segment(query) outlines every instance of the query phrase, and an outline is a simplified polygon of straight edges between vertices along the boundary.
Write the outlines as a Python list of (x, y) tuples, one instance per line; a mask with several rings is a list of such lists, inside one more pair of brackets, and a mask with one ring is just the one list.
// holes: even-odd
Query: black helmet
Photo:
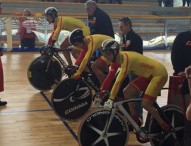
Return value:
[(113, 52), (113, 50), (115, 50), (119, 51), (120, 47), (119, 43), (113, 39), (107, 39), (109, 40), (105, 40), (102, 44), (102, 46), (101, 51), (104, 52), (102, 51), (107, 51), (108, 50)]
[(45, 9), (44, 13), (45, 15), (49, 15), (53, 17), (53, 18), (56, 17), (57, 17), (57, 9), (54, 7), (49, 7)]
[(101, 51), (104, 55), (105, 50), (106, 51), (108, 51), (112, 53), (114, 57), (113, 58), (112, 62), (115, 62), (116, 60), (116, 58), (119, 52), (120, 46), (118, 42), (113, 39), (107, 39), (109, 40), (105, 40), (102, 44)]
[(70, 44), (74, 45), (76, 42), (84, 42), (83, 39), (84, 37), (82, 29), (76, 29), (72, 31), (69, 37)]

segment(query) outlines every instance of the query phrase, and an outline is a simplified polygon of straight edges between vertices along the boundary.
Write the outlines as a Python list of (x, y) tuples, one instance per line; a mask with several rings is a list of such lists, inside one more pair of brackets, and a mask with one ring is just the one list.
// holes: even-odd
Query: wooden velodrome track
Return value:
[[(31, 61), (36, 58), (40, 54), (37, 52), (6, 52), (2, 58), (3, 66), (4, 66), (5, 92), (0, 96), (4, 97), (3, 99), (8, 101), (7, 107), (0, 107), (0, 146), (65, 146), (79, 146), (76, 139), (77, 131), (79, 126), (80, 120), (76, 121), (62, 121), (54, 112), (51, 108), (48, 103), (39, 92), (30, 85), (27, 78), (27, 69)], [(172, 75), (172, 67), (170, 59), (170, 53), (169, 49), (164, 51), (145, 51), (143, 55), (149, 56), (161, 62), (165, 65), (168, 70), (169, 75)], [(128, 146), (150, 146), (150, 143), (140, 144), (136, 139), (134, 134), (130, 134)], [(158, 97), (159, 105), (165, 105), (167, 100), (167, 90), (162, 91), (162, 96)], [(51, 92), (45, 92), (46, 96), (50, 98), (51, 96)], [(167, 82), (166, 86), (167, 88), (168, 84)]]

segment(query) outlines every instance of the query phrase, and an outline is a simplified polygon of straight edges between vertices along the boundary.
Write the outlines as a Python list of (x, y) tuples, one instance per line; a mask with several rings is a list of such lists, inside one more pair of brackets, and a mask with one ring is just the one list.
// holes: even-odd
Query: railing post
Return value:
[(11, 51), (13, 46), (12, 45), (12, 21), (11, 17), (10, 17), (6, 19), (6, 25), (7, 39), (7, 51)]
[(167, 28), (168, 24), (166, 19), (164, 19), (164, 29), (165, 39), (164, 38), (165, 45), (165, 49), (167, 49), (168, 45), (167, 39), (168, 35)]
[(2, 3), (0, 1), (0, 15), (2, 12)]
[(48, 33), (47, 22), (44, 16), (44, 32), (45, 36), (44, 34), (45, 45), (49, 44), (48, 43), (48, 39), (47, 41), (48, 36), (47, 38)]

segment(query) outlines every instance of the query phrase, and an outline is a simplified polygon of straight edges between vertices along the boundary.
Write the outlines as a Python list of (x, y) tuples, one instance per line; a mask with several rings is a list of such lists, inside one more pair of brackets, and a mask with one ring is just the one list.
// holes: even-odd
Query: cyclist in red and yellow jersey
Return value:
[[(108, 75), (104, 81), (102, 85), (102, 90), (107, 90), (109, 84), (110, 85), (119, 67), (121, 69), (120, 70), (115, 82), (113, 86), (108, 100), (105, 102), (104, 107), (109, 108), (111, 108), (114, 100), (123, 81), (125, 79), (129, 72), (131, 72), (137, 75), (138, 77), (127, 85), (123, 91), (124, 97), (129, 99), (134, 97), (139, 91), (145, 91), (142, 100), (142, 105), (159, 123), (163, 129), (168, 130), (170, 129), (170, 127), (159, 115), (156, 109), (154, 108), (153, 103), (156, 102), (157, 97), (165, 84), (168, 78), (167, 70), (166, 69), (162, 64), (155, 60), (133, 51), (119, 51), (120, 47), (118, 43), (114, 40), (107, 40), (102, 44), (102, 48), (101, 51), (103, 56), (112, 62), (110, 70)], [(138, 124), (140, 124), (135, 113), (134, 105), (133, 103), (129, 103), (129, 108), (132, 116)]]
[[(91, 58), (95, 50), (100, 49), (103, 42), (108, 39), (112, 39), (112, 37), (100, 34), (91, 35), (86, 37), (83, 35), (83, 31), (80, 29), (76, 29), (70, 34), (69, 39), (71, 44), (76, 47), (81, 48), (81, 52), (75, 64), (79, 67), (77, 71), (74, 75), (73, 77), (76, 79), (78, 79), (83, 71), (85, 70), (87, 65)], [(92, 64), (91, 68), (93, 72), (94, 72), (100, 83), (101, 85), (105, 77), (104, 71), (109, 67), (110, 63), (107, 59), (102, 56), (101, 56)]]
[[(73, 31), (73, 30), (78, 28), (82, 29), (85, 36), (86, 36), (90, 35), (90, 31), (89, 29), (84, 22), (79, 19), (77, 19), (70, 17), (58, 16), (58, 13), (56, 8), (54, 7), (48, 7), (45, 11), (44, 13), (47, 21), (50, 23), (54, 23), (54, 26), (52, 34), (50, 38), (49, 39), (48, 44), (53, 46), (54, 44), (58, 39), (59, 33), (60, 35), (61, 30)], [(63, 53), (69, 65), (72, 65), (72, 61), (70, 55), (71, 54), (67, 51), (63, 51)], [(61, 49), (66, 49), (71, 45), (68, 40), (68, 38), (66, 38), (61, 45), (60, 44)], [(76, 50), (71, 50), (74, 51), (78, 51)]]

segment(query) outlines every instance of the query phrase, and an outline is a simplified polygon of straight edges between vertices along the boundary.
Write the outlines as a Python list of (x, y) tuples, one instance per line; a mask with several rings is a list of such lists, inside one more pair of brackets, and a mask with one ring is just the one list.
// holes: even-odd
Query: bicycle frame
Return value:
[[(55, 57), (60, 63), (63, 68), (65, 68), (67, 65), (63, 59), (62, 59), (58, 53), (60, 51), (67, 51), (64, 49), (65, 50), (61, 49), (57, 50), (59, 49), (55, 50), (52, 50), (52, 55), (51, 53), (50, 57)], [(48, 70), (50, 63), (51, 60), (49, 60), (46, 71), (48, 71)], [(43, 54), (42, 52), (41, 54)]]
[[(134, 127), (134, 129), (139, 136), (144, 139), (160, 139), (161, 135), (162, 137), (163, 132), (155, 133), (149, 133), (149, 134), (147, 133), (143, 130), (141, 128), (135, 121), (123, 106), (123, 103), (136, 102), (141, 102), (141, 99), (124, 99), (126, 100), (118, 101), (114, 102), (113, 105), (112, 109), (111, 110), (111, 114), (109, 118), (108, 116), (108, 122), (106, 128), (104, 130), (104, 134), (106, 134), (107, 133), (111, 123), (114, 116), (117, 111), (118, 108), (119, 110), (125, 117), (129, 123), (130, 124)], [(161, 112), (162, 112), (162, 111), (158, 105), (158, 107)], [(163, 115), (161, 116), (164, 116), (164, 112)], [(159, 104), (155, 103), (157, 105)], [(144, 125), (145, 126), (147, 123)]]
[(64, 68), (68, 65), (64, 62), (64, 61), (60, 56), (58, 53), (59, 52), (54, 52), (54, 54), (53, 54), (59, 61)]
[[(82, 76), (85, 82), (94, 90), (96, 91), (94, 92), (99, 92), (100, 90), (98, 86), (96, 86), (96, 83), (92, 80), (90, 76), (86, 75), (88, 76), (82, 74)], [(91, 72), (90, 74), (92, 74)]]

